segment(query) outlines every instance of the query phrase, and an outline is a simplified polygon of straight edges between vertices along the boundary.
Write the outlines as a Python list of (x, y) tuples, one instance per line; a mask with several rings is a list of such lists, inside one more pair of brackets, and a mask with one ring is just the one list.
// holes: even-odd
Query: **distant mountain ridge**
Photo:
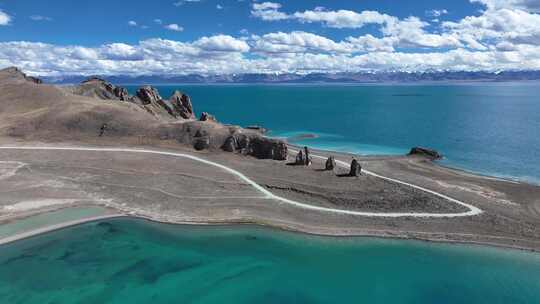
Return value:
[[(170, 76), (166, 75), (143, 75), (139, 76), (121, 75), (95, 75), (113, 83), (126, 84), (156, 84), (179, 83), (198, 83), (202, 84), (221, 83), (332, 83), (382, 83), (439, 82), (494, 82), (517, 81), (540, 80), (540, 71), (514, 71), (492, 72), (471, 72), (432, 71), (428, 72), (392, 72), (362, 73), (338, 73), (334, 74), (326, 73), (298, 74), (293, 73), (279, 74), (249, 74), (215, 75), (206, 76), (195, 74)], [(65, 84), (79, 83), (88, 78), (87, 74), (73, 76), (51, 77), (39, 77), (48, 83)]]

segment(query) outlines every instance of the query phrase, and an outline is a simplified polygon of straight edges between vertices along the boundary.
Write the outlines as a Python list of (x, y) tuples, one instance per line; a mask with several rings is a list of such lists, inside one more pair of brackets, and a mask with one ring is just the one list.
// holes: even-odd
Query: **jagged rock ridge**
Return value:
[(121, 87), (118, 87), (100, 78), (96, 77), (92, 77), (82, 82), (76, 89), (75, 87), (74, 93), (79, 95), (98, 98), (103, 99), (113, 100), (128, 101), (129, 95), (126, 89)]
[(190, 97), (185, 94), (176, 90), (168, 100), (163, 99), (157, 89), (151, 86), (143, 86), (137, 90), (135, 96), (131, 96), (127, 89), (113, 84), (103, 79), (96, 77), (91, 77), (80, 84), (71, 88), (71, 92), (78, 95), (96, 98), (106, 100), (114, 100), (130, 102), (140, 106), (150, 113), (158, 117), (170, 119), (196, 119)]

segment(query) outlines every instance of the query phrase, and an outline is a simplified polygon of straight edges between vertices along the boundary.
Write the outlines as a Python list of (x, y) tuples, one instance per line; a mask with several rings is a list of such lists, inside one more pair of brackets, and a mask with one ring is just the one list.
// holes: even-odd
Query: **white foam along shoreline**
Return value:
[[(107, 152), (142, 153), (154, 154), (177, 157), (186, 158), (219, 168), (236, 176), (253, 187), (262, 194), (264, 199), (265, 198), (294, 206), (303, 209), (339, 214), (369, 217), (387, 217), (391, 218), (404, 217), (433, 218), (448, 218), (472, 216), (482, 214), (482, 210), (472, 205), (431, 190), (405, 182), (395, 179), (390, 178), (365, 170), (362, 171), (372, 176), (403, 185), (435, 195), (448, 201), (466, 207), (470, 211), (455, 213), (427, 213), (405, 212), (382, 213), (378, 212), (364, 212), (322, 207), (316, 206), (292, 200), (275, 195), (258, 184), (243, 174), (231, 168), (218, 163), (188, 154), (144, 149), (84, 147), (79, 146), (73, 147), (24, 146), (2, 146), (0, 149), (7, 150), (50, 150), (73, 151)], [(349, 168), (348, 164), (341, 161), (336, 161), (342, 167)], [(323, 156), (313, 155), (315, 157), (325, 159)], [(291, 150), (293, 153), (298, 151)]]

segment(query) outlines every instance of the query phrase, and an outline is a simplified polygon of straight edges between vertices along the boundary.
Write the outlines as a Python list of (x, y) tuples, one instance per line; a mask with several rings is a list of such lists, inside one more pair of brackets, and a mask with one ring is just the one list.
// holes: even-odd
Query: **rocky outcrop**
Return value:
[(132, 98), (133, 102), (141, 106), (150, 113), (157, 117), (170, 118), (178, 119), (178, 117), (175, 113), (173, 106), (169, 102), (165, 100), (160, 96), (159, 92), (156, 88), (149, 86), (143, 86), (136, 91), (136, 96)]
[(74, 89), (74, 93), (79, 95), (102, 99), (105, 100), (113, 100), (128, 101), (130, 97), (128, 93), (127, 89), (120, 87), (114, 85), (100, 78), (96, 77), (92, 77), (82, 82), (79, 86)]
[(71, 88), (72, 93), (79, 95), (107, 100), (115, 100), (131, 102), (142, 107), (150, 113), (158, 117), (180, 119), (195, 119), (192, 103), (189, 97), (179, 91), (175, 91), (171, 97), (167, 100), (163, 99), (158, 90), (151, 86), (143, 86), (136, 91), (135, 96), (131, 96), (127, 89), (112, 84), (103, 79), (96, 77), (92, 77), (83, 82), (78, 86)]
[(286, 143), (280, 140), (263, 137), (259, 134), (252, 132), (246, 133), (239, 133), (228, 136), (221, 147), (222, 150), (229, 152), (238, 152), (245, 155), (250, 155), (260, 159), (287, 160), (288, 150)]
[(193, 142), (193, 146), (195, 150), (199, 151), (204, 150), (206, 150), (210, 148), (210, 139), (207, 133), (200, 130), (197, 130), (197, 131), (194, 136)]
[(295, 163), (293, 164), (298, 165), (304, 165), (304, 158), (305, 160), (304, 154), (302, 149), (300, 150), (299, 150), (295, 158)]
[(217, 122), (217, 119), (212, 115), (206, 112), (203, 112), (201, 115), (199, 120), (202, 121), (213, 122)]
[(312, 161), (312, 157), (309, 149), (306, 145), (304, 148), (304, 154), (305, 158), (304, 161), (304, 165), (307, 166), (311, 165)]
[(130, 97), (129, 93), (128, 92), (126, 88), (116, 86), (113, 90), (114, 95), (120, 99), (122, 101), (128, 101)]
[(332, 156), (330, 156), (326, 161), (325, 166), (325, 170), (329, 171), (333, 171), (336, 167), (336, 162), (334, 157)]
[(136, 91), (136, 95), (139, 99), (143, 105), (156, 104), (159, 102), (157, 101), (162, 101), (162, 99), (158, 91), (158, 90), (153, 87), (149, 86), (143, 86)]
[(354, 177), (360, 176), (362, 168), (360, 164), (357, 160), (353, 158), (352, 163), (351, 161), (349, 176)]
[(295, 162), (296, 165), (308, 166), (311, 165), (312, 161), (312, 156), (311, 158), (310, 152), (308, 147), (304, 147), (303, 149), (299, 151), (296, 157)]
[(415, 147), (410, 150), (410, 151), (408, 155), (412, 156), (415, 155), (426, 157), (433, 160), (441, 159), (444, 157), (438, 151), (431, 149), (420, 147)]
[(287, 159), (288, 150), (287, 146), (284, 141), (262, 137), (254, 137), (250, 139), (249, 150), (249, 154), (257, 158), (262, 159), (285, 160)]
[(210, 146), (210, 139), (207, 137), (203, 137), (199, 138), (195, 138), (193, 146), (196, 151), (207, 150)]
[(222, 147), (223, 150), (229, 152), (234, 152), (238, 150), (239, 148), (238, 142), (237, 138), (233, 136), (229, 136), (225, 141)]
[(176, 117), (180, 117), (186, 119), (195, 119), (195, 114), (194, 116), (193, 108), (190, 97), (184, 94), (179, 91), (175, 91), (173, 95), (170, 97), (169, 102), (173, 108), (173, 115)]
[(241, 153), (246, 155), (250, 154), (250, 150), (251, 150), (250, 146), (251, 142), (250, 137), (244, 134), (242, 134), (237, 138), (238, 148)]

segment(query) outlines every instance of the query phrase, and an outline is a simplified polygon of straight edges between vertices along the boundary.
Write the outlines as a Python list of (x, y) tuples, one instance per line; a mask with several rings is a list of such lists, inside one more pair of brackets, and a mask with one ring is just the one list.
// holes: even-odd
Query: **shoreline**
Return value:
[[(63, 151), (112, 152), (152, 154), (182, 158), (192, 160), (221, 169), (237, 177), (245, 182), (264, 195), (261, 199), (271, 199), (283, 203), (289, 204), (302, 209), (347, 215), (353, 215), (367, 217), (396, 218), (402, 217), (435, 218), (448, 218), (465, 217), (479, 215), (483, 213), (481, 209), (475, 206), (432, 190), (416, 185), (393, 178), (388, 177), (366, 170), (362, 170), (367, 174), (377, 178), (399, 184), (439, 197), (452, 203), (466, 207), (469, 211), (449, 213), (425, 212), (372, 212), (351, 210), (339, 208), (329, 208), (297, 201), (284, 197), (275, 194), (263, 187), (247, 176), (236, 170), (223, 164), (189, 154), (148, 149), (107, 147), (75, 146), (64, 147), (42, 146), (0, 146), (0, 150), (40, 150)], [(348, 171), (349, 165), (340, 160), (335, 162)], [(316, 158), (324, 160), (324, 156), (312, 154)], [(299, 151), (291, 150), (294, 154)]]
[[(3, 160), (20, 162), (25, 167), (9, 164), (3, 165), (0, 187), (1, 223), (8, 222), (20, 216), (84, 204), (109, 208), (110, 212), (167, 223), (212, 224), (253, 224), (318, 235), (349, 236), (365, 236), (475, 244), (540, 251), (540, 186), (510, 182), (447, 168), (418, 156), (367, 157), (347, 153), (315, 152), (311, 166), (290, 166), (295, 160), (293, 145), (287, 155), (285, 142), (268, 140), (257, 133), (211, 121), (175, 120), (163, 111), (164, 107), (156, 101), (150, 109), (157, 119), (150, 121), (149, 110), (135, 103), (125, 104), (100, 100), (95, 93), (104, 92), (102, 81), (79, 89), (91, 93), (89, 97), (51, 86), (39, 86), (25, 81), (25, 75), (16, 69), (7, 70), (7, 80), (0, 84), (17, 102), (6, 103), (3, 145), (12, 146), (0, 151)], [(5, 228), (6, 233), (1, 237), (22, 237), (89, 220), (84, 219), (105, 213), (85, 214), (68, 211), (55, 215), (43, 215), (44, 222), (30, 219)], [(222, 149), (232, 132), (242, 132), (260, 139), (246, 146), (247, 150)], [(365, 174), (349, 174), (350, 157), (355, 157), (364, 170)], [(34, 115), (26, 115), (20, 119), (13, 119), (13, 113), (31, 113), (38, 105), (42, 110), (37, 126)], [(336, 165), (326, 171), (325, 160), (329, 155), (335, 156)], [(105, 121), (111, 121), (111, 128), (104, 137)], [(67, 217), (70, 212), (75, 213), (76, 217)], [(69, 150), (84, 151), (76, 154)]]
[[(492, 175), (488, 173), (484, 173), (464, 168), (456, 167), (449, 165), (442, 164), (436, 160), (429, 162), (433, 165), (445, 169), (476, 177), (494, 181), (506, 182), (516, 184), (524, 184), (534, 186), (540, 186), (540, 182), (536, 183), (531, 180), (523, 180), (516, 177)], [(307, 146), (311, 151), (325, 153), (330, 155), (333, 154), (344, 156), (357, 157), (365, 158), (374, 160), (379, 158), (384, 159), (404, 158), (409, 156), (405, 154), (363, 154), (347, 151), (341, 151), (329, 150)], [(302, 149), (305, 145), (301, 145), (294, 143), (287, 142), (287, 145), (296, 149)]]
[[(437, 244), (461, 245), (466, 246), (478, 246), (482, 247), (521, 251), (535, 253), (540, 253), (540, 250), (532, 247), (520, 246), (514, 246), (486, 241), (458, 240), (459, 239), (439, 238), (435, 237), (437, 233), (416, 232), (408, 231), (379, 230), (373, 229), (358, 233), (353, 232), (349, 233), (343, 232), (337, 233), (317, 231), (284, 225), (278, 225), (259, 221), (243, 220), (229, 220), (225, 219), (210, 221), (185, 220), (179, 221), (170, 221), (152, 217), (151, 215), (120, 213), (111, 214), (87, 218), (50, 225), (16, 234), (6, 238), (0, 239), (0, 247), (12, 244), (16, 242), (61, 230), (90, 223), (124, 218), (129, 219), (140, 220), (167, 225), (190, 226), (199, 226), (203, 227), (208, 226), (255, 226), (260, 228), (321, 237), (326, 238), (372, 238), (411, 241), (427, 242)], [(45, 214), (51, 211), (40, 212), (22, 218), (29, 218), (41, 214)], [(69, 209), (69, 207), (57, 209), (56, 211)], [(494, 236), (486, 236), (493, 238), (501, 238)]]
[[(244, 208), (242, 203), (232, 205), (232, 212), (188, 213), (183, 212), (175, 214), (157, 210), (156, 211), (130, 207), (131, 201), (120, 201), (115, 202), (97, 201), (90, 204), (94, 206), (108, 207), (124, 217), (140, 218), (167, 224), (216, 225), (250, 224), (306, 234), (333, 237), (365, 237), (388, 238), (446, 243), (468, 244), (536, 252), (540, 252), (540, 240), (534, 235), (503, 230), (492, 234), (491, 230), (485, 228), (483, 223), (490, 223), (492, 212), (502, 208), (509, 210), (515, 208), (499, 205), (484, 215), (460, 217), (464, 220), (445, 218), (420, 218), (406, 217), (394, 219), (328, 215), (332, 219), (328, 221), (324, 220), (325, 214), (318, 213), (309, 213), (305, 219), (286, 216), (285, 210), (293, 210), (296, 216), (307, 213), (299, 209), (283, 207), (288, 204), (261, 204), (252, 212)], [(486, 210), (485, 202), (480, 202), (459, 194), (458, 190), (449, 190), (412, 178), (415, 175), (393, 175), (393, 164), (419, 164), (434, 174), (442, 174), (433, 168), (439, 168), (444, 175), (449, 171), (465, 183), (471, 180), (480, 180), (487, 184), (521, 189), (525, 186), (504, 181), (495, 181), (478, 176), (447, 169), (424, 161), (419, 158), (402, 157), (386, 157), (367, 164), (367, 168), (388, 176), (397, 178), (465, 201), (472, 201), (482, 210)], [(188, 152), (192, 156), (199, 155), (209, 162), (216, 162), (239, 170), (260, 185), (266, 186), (268, 181), (261, 180), (259, 174), (267, 175), (273, 164), (285, 171), (288, 167), (268, 161), (253, 160), (226, 153), (198, 153), (174, 149), (166, 146), (146, 147), (137, 146), (129, 149), (151, 149), (163, 152), (167, 155)], [(43, 231), (38, 230), (12, 236), (13, 241), (35, 235), (90, 221), (93, 219), (82, 219), (74, 223), (62, 223), (41, 228)], [(340, 153), (336, 159), (342, 161), (353, 155)], [(309, 172), (298, 168), (291, 171), (302, 175)], [(27, 216), (45, 212), (43, 209), (36, 209)], [(72, 148), (73, 145), (66, 146), (61, 143), (59, 150)], [(115, 151), (128, 149), (123, 147), (113, 146)], [(373, 160), (373, 157), (359, 158), (362, 163), (367, 159)], [(77, 204), (58, 208), (58, 210), (77, 206)], [(237, 167), (244, 162), (248, 162), (247, 167)], [(469, 225), (473, 228), (462, 228), (462, 223)], [(387, 168), (380, 166), (381, 164), (391, 165)], [(404, 173), (411, 174), (412, 171), (405, 170)], [(428, 175), (419, 177), (431, 179)], [(253, 164), (258, 167), (249, 169)], [(27, 150), (31, 146), (23, 145)], [(101, 146), (106, 149), (112, 146)], [(265, 171), (257, 171), (259, 167)]]

